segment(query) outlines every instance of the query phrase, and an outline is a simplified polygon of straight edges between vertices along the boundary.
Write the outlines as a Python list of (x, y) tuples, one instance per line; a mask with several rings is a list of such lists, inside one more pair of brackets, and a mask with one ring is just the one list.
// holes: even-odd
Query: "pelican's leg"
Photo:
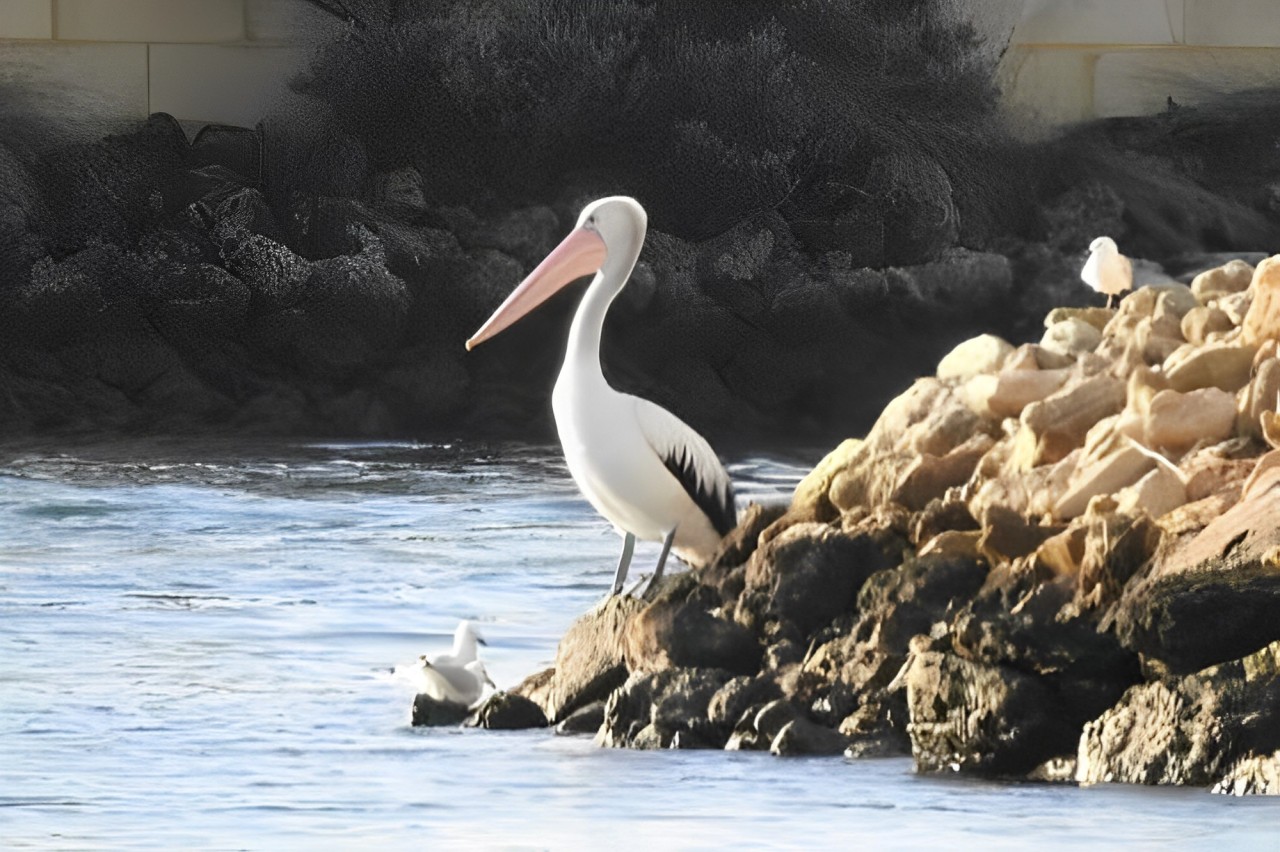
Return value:
[(1106, 308), (1109, 310), (1112, 306), (1112, 301), (1114, 297), (1114, 294), (1108, 294), (1108, 296)]
[(634, 534), (627, 532), (624, 536), (623, 548), (609, 596), (619, 595), (626, 577), (632, 557), (636, 540)]
[(670, 552), (676, 530), (672, 529), (664, 539), (663, 544), (656, 567), (650, 580), (646, 591), (645, 596), (656, 589), (658, 583), (663, 575), (664, 566)]

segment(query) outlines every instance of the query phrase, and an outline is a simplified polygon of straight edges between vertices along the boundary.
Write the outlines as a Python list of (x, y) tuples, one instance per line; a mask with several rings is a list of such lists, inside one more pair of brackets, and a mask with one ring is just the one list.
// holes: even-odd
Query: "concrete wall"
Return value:
[[(318, 23), (322, 16), (295, 0), (0, 0), (0, 98), (14, 91), (47, 107), (88, 117), (140, 117), (163, 110), (187, 121), (253, 125), (308, 54), (297, 42), (298, 26)], [(1280, 84), (1280, 0), (959, 0), (970, 5), (985, 28), (999, 39), (1013, 35), (1001, 66), (1008, 101), (1054, 123), (1104, 116), (1146, 114), (1164, 109), (1168, 98), (1188, 105), (1217, 92), (1263, 84)]]
[(1150, 114), (1165, 109), (1169, 98), (1188, 106), (1222, 92), (1264, 85), (1280, 85), (1280, 0), (1020, 0), (1021, 11), (1002, 70), (1008, 100), (1054, 123), (1091, 118)]
[(306, 24), (307, 8), (293, 0), (0, 0), (0, 96), (21, 97), (39, 108), (77, 112), (82, 118), (139, 118), (160, 110), (192, 123), (255, 124), (272, 98), (279, 96), (308, 53), (294, 38), (300, 18)]

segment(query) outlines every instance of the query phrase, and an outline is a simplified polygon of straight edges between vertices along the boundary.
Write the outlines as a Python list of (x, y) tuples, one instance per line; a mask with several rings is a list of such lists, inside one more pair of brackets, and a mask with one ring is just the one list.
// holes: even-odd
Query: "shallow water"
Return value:
[[(11, 848), (343, 848), (373, 842), (380, 848), (637, 846), (762, 848), (955, 845), (994, 848), (1101, 846), (1276, 848), (1280, 802), (1213, 797), (1202, 791), (1012, 785), (914, 776), (908, 760), (774, 759), (764, 755), (709, 752), (641, 753), (598, 749), (586, 738), (409, 727), (410, 688), (390, 675), (391, 666), (446, 649), (458, 618), (476, 618), (490, 643), (484, 654), (495, 682), (506, 687), (548, 663), (567, 624), (601, 597), (611, 579), (619, 540), (578, 496), (553, 447), (172, 442), (0, 447), (0, 845)], [(805, 469), (801, 463), (749, 458), (731, 466), (741, 499), (782, 499)], [(657, 545), (639, 546), (634, 570), (656, 557)]]

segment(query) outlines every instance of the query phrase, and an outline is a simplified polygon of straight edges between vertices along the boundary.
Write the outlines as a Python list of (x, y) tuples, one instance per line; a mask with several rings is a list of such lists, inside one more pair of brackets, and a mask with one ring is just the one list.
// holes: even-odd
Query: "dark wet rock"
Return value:
[(470, 710), (467, 706), (457, 703), (438, 700), (426, 694), (418, 694), (415, 698), (412, 710), (411, 724), (416, 727), (421, 726), (432, 727), (461, 725), (470, 715)]
[(627, 669), (624, 659), (624, 629), (629, 618), (645, 605), (633, 597), (612, 596), (575, 622), (560, 641), (557, 650), (554, 672), (545, 693), (542, 707), (549, 721), (554, 724), (563, 719), (578, 708), (607, 697), (627, 680)]
[(727, 672), (715, 669), (667, 669), (650, 673), (634, 673), (610, 695), (605, 705), (604, 720), (597, 740), (606, 747), (657, 748), (721, 748), (727, 732), (710, 721), (707, 711), (712, 697), (732, 676)]
[(787, 723), (774, 738), (770, 745), (770, 753), (780, 756), (799, 756), (840, 755), (844, 753), (849, 744), (848, 739), (839, 732), (815, 723), (802, 716)]
[(947, 556), (939, 554), (909, 559), (899, 566), (877, 572), (864, 583), (858, 595), (858, 609), (863, 615), (864, 623), (858, 627), (860, 635), (874, 633), (879, 648), (895, 653), (904, 653), (911, 638), (916, 634), (927, 633), (935, 622), (946, 619), (968, 601), (982, 586), (987, 576), (987, 567), (982, 561)]
[(604, 723), (606, 702), (602, 700), (581, 707), (574, 711), (556, 725), (556, 732), (560, 734), (584, 734), (595, 735)]
[(760, 667), (761, 649), (752, 633), (740, 625), (709, 612), (720, 604), (718, 598), (708, 587), (700, 586), (698, 593), (685, 600), (657, 600), (633, 616), (626, 627), (624, 645), (627, 668), (632, 672), (657, 671), (669, 668), (703, 668), (724, 669), (737, 674), (754, 674)]
[(1083, 783), (1110, 781), (1151, 784), (1211, 785), (1229, 778), (1232, 788), (1237, 783), (1240, 766), (1255, 765), (1259, 767), (1280, 748), (1280, 643), (1273, 643), (1249, 657), (1215, 666), (1185, 677), (1162, 679), (1132, 687), (1116, 705), (1086, 726), (1079, 743), (1077, 779)]
[(762, 705), (753, 705), (747, 708), (737, 722), (724, 748), (728, 750), (761, 751), (769, 750), (774, 741), (783, 728), (801, 716), (801, 712), (791, 702), (784, 699), (777, 699)]
[(546, 716), (536, 703), (522, 695), (510, 692), (496, 692), (487, 699), (474, 713), (468, 721), (470, 726), (493, 730), (517, 730), (546, 727), (548, 723)]
[(1084, 720), (1073, 726), (1059, 720), (1059, 695), (1041, 679), (1006, 666), (992, 666), (963, 659), (953, 654), (930, 651), (914, 656), (906, 675), (912, 749), (917, 770), (928, 772), (963, 772), (982, 775), (1022, 775), (1050, 758), (1073, 752)]
[(793, 623), (804, 636), (826, 624), (838, 615), (852, 611), (858, 588), (869, 575), (887, 566), (887, 556), (870, 535), (851, 536), (825, 526), (802, 524), (789, 528), (755, 552), (748, 562), (743, 599), (749, 607), (761, 610), (751, 614), (753, 618), (769, 615)]
[(750, 707), (760, 706), (768, 702), (781, 698), (782, 693), (775, 680), (767, 676), (737, 676), (726, 682), (712, 697), (708, 705), (708, 717), (712, 723), (727, 729), (734, 725)]

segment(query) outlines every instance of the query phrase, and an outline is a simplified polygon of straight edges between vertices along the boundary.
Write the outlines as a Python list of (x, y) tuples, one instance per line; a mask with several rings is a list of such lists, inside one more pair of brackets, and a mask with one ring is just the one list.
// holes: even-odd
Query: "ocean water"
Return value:
[[(779, 759), (757, 753), (615, 751), (547, 731), (497, 732), (410, 727), (411, 688), (391, 675), (391, 668), (446, 649), (459, 618), (475, 619), (490, 642), (483, 655), (495, 682), (507, 687), (550, 662), (563, 629), (601, 598), (611, 579), (620, 541), (577, 494), (553, 446), (132, 441), (0, 446), (0, 848), (326, 849), (524, 848), (925, 848), (1280, 848), (1280, 800), (1220, 798), (1198, 790), (1010, 784), (915, 776), (909, 760)], [(741, 499), (782, 500), (813, 459), (748, 458), (730, 465)], [(657, 545), (639, 546), (633, 572), (656, 558)]]

